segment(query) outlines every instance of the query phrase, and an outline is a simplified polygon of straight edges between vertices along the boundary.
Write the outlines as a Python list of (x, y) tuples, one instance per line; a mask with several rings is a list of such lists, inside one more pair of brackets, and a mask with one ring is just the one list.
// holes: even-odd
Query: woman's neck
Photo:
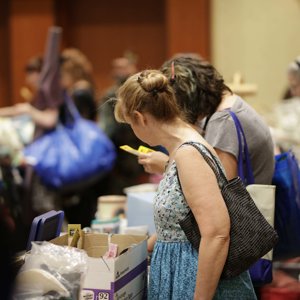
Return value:
[(161, 145), (163, 145), (168, 151), (171, 157), (172, 153), (176, 152), (176, 151), (180, 145), (187, 141), (197, 141), (201, 142), (203, 139), (197, 130), (190, 125), (180, 120), (170, 124), (164, 124), (161, 128)]
[(221, 111), (232, 107), (234, 104), (236, 100), (236, 95), (232, 94), (228, 92), (226, 92), (223, 96), (221, 101), (216, 111)]

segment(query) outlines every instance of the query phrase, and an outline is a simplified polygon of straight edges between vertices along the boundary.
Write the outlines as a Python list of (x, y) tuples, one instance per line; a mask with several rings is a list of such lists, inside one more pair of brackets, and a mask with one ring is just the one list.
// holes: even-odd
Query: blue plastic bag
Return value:
[(82, 118), (76, 108), (71, 99), (67, 97), (65, 102), (68, 113), (67, 120), (64, 124), (61, 121), (54, 130), (46, 133), (24, 149), (24, 154), (28, 161), (32, 163), (35, 171), (45, 185), (51, 188), (58, 189), (65, 189), (69, 186), (87, 181), (93, 177), (98, 177), (112, 169), (116, 158), (116, 154), (115, 147), (111, 141), (99, 127), (93, 122)]
[(298, 256), (300, 256), (300, 176), (299, 163), (291, 150), (280, 154), (275, 156), (275, 170), (273, 178), (273, 184), (276, 185), (275, 223), (275, 229), (277, 230), (279, 237), (279, 241), (275, 247), (273, 253), (274, 259), (286, 259)]

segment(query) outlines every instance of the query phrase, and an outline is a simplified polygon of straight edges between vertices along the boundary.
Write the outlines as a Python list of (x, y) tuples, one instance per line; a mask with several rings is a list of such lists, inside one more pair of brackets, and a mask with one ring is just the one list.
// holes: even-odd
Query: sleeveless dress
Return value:
[[(157, 234), (157, 238), (151, 260), (148, 294), (148, 300), (185, 300), (194, 299), (194, 295), (198, 262), (198, 253), (191, 245), (178, 223), (182, 219), (186, 216), (189, 211), (189, 207), (183, 195), (177, 175), (176, 163), (173, 161), (160, 183), (158, 189), (154, 202), (154, 220)], [(256, 297), (248, 271), (232, 279), (220, 280), (215, 295), (214, 299), (226, 300), (226, 299), (249, 300), (257, 299)], [(201, 144), (197, 143), (207, 154), (209, 157), (209, 154)]]

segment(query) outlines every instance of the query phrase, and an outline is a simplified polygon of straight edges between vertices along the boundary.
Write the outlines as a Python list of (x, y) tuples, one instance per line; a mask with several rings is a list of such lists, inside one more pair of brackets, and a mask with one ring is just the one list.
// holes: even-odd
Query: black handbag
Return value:
[[(216, 159), (206, 147), (202, 144), (211, 156), (210, 159), (197, 143), (189, 142), (187, 144), (194, 146), (201, 154), (205, 160), (214, 172), (220, 185), (222, 195), (227, 207), (231, 222), (230, 235), (230, 242), (228, 254), (221, 277), (224, 279), (232, 278), (249, 269), (250, 266), (271, 250), (278, 241), (278, 237), (277, 233), (274, 229), (267, 221), (257, 207), (240, 178), (238, 177), (228, 181), (224, 173)], [(187, 238), (194, 248), (198, 251), (201, 237), (198, 225), (191, 210), (190, 210), (186, 217), (178, 223), (184, 232)]]

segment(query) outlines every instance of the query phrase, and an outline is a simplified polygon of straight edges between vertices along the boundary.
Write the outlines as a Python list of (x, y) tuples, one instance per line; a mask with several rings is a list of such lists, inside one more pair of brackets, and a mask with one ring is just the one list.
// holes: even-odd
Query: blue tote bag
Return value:
[(273, 184), (276, 185), (276, 197), (275, 220), (275, 228), (279, 236), (278, 244), (274, 248), (274, 259), (286, 259), (300, 256), (300, 176), (299, 163), (291, 150), (286, 152), (282, 153), (275, 156), (275, 170), (273, 178)]
[(105, 174), (113, 168), (116, 157), (115, 147), (111, 141), (99, 127), (93, 122), (82, 118), (76, 108), (72, 100), (65, 93), (65, 104), (66, 110), (64, 122), (60, 122), (55, 129), (46, 133), (42, 136), (34, 141), (24, 149), (24, 154), (27, 161), (33, 165), (35, 171), (45, 185), (54, 189), (61, 189), (66, 190), (70, 187), (83, 184), (95, 177), (99, 177)]
[[(263, 198), (260, 202), (256, 201), (256, 204), (266, 218), (273, 227), (274, 225), (275, 197), (275, 186), (271, 185), (266, 185), (254, 184), (254, 177), (251, 164), (250, 157), (245, 135), (241, 124), (235, 113), (229, 110), (230, 115), (234, 121), (237, 133), (239, 147), (238, 166), (238, 172), (239, 176), (247, 187), (248, 190), (254, 200), (257, 197), (254, 197), (255, 193), (258, 195), (257, 200), (261, 200), (260, 198)], [(267, 255), (259, 259), (256, 263), (251, 266), (249, 270), (252, 282), (253, 282), (254, 286), (260, 286), (272, 282), (273, 277), (272, 274), (272, 252), (269, 252)], [(269, 203), (261, 203), (266, 202), (267, 198)], [(265, 194), (266, 196), (264, 199)], [(263, 211), (261, 210), (266, 209)]]

